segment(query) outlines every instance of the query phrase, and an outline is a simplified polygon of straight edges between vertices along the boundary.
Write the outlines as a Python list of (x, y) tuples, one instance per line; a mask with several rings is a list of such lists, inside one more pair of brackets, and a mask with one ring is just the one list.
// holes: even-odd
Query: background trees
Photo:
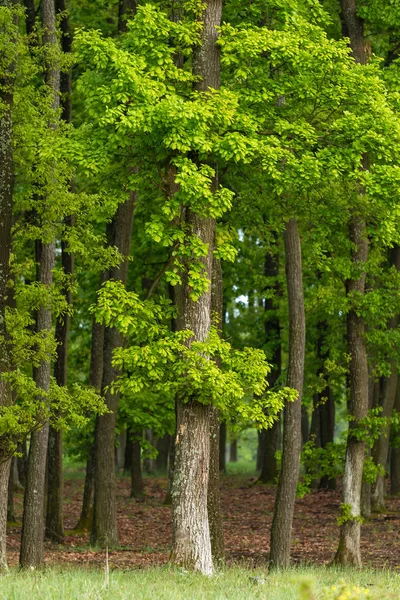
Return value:
[[(45, 2), (41, 4), (2, 2), (1, 10), (0, 187), (0, 358), (1, 506), (5, 504), (10, 458), (29, 439), (21, 566), (39, 566), (42, 561), (42, 510), (48, 469), (47, 536), (62, 540), (61, 430), (67, 429), (66, 451), (88, 460), (85, 498), (80, 527), (90, 528), (92, 544), (109, 548), (119, 544), (115, 505), (116, 445), (126, 443), (126, 466), (141, 465), (140, 452), (164, 447), (157, 438), (174, 435), (168, 456), (174, 513), (173, 561), (208, 574), (213, 572), (213, 556), (223, 556), (218, 509), (217, 431), (231, 430), (233, 437), (248, 425), (259, 428), (261, 482), (279, 479), (271, 546), (271, 561), (280, 568), (289, 565), (291, 521), (296, 494), (317, 486), (335, 488), (337, 477), (344, 475), (339, 562), (358, 564), (362, 477), (364, 506), (367, 514), (372, 483), (373, 510), (384, 508), (384, 475), (390, 452), (393, 490), (398, 472), (398, 414), (394, 411), (398, 368), (399, 206), (398, 31), (396, 7), (353, 2), (254, 2), (249, 6), (235, 1), (179, 4), (120, 2)], [(139, 470), (133, 469), (132, 493), (142, 499)], [(0, 510), (2, 539), (1, 562), (5, 565), (5, 513)], [(49, 423), (51, 427), (48, 467), (45, 461)], [(55, 30), (58, 10), (63, 37)], [(89, 516), (94, 487), (93, 527)], [(283, 426), (278, 420), (284, 406)]]

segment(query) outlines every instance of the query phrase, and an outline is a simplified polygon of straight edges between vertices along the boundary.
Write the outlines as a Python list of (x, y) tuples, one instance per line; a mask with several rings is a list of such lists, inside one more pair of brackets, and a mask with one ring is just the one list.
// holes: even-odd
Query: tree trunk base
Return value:
[(92, 505), (86, 514), (81, 514), (79, 521), (75, 527), (73, 531), (76, 533), (83, 532), (91, 531), (93, 523), (93, 505)]
[(360, 523), (357, 521), (347, 521), (342, 527), (338, 549), (333, 560), (334, 565), (361, 567), (362, 565), (360, 549)]
[(384, 497), (385, 487), (385, 481), (384, 477), (378, 477), (375, 485), (371, 495), (371, 505), (373, 513), (385, 513), (387, 509), (386, 509)]

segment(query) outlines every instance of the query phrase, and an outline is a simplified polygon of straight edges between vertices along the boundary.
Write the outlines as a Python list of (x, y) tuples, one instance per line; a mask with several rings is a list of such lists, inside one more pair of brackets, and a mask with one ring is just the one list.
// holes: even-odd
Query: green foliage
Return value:
[(206, 404), (211, 403), (220, 409), (223, 415), (230, 416), (243, 423), (252, 422), (260, 427), (270, 427), (277, 418), (286, 400), (294, 400), (297, 394), (294, 390), (285, 389), (265, 394), (266, 378), (269, 368), (262, 351), (252, 348), (234, 350), (228, 342), (222, 340), (216, 328), (212, 327), (208, 339), (202, 342), (192, 340), (193, 333), (188, 330), (172, 332), (166, 323), (173, 313), (172, 307), (166, 302), (162, 305), (149, 300), (140, 301), (136, 294), (126, 291), (122, 283), (109, 281), (99, 291), (97, 304), (93, 310), (98, 320), (116, 328), (129, 339), (127, 347), (115, 349), (113, 363), (122, 373), (112, 385), (126, 397), (133, 397), (145, 391), (158, 395), (187, 400), (192, 397)]
[(340, 503), (340, 511), (341, 513), (337, 520), (338, 525), (341, 526), (348, 522), (354, 522), (363, 523), (363, 518), (359, 515), (353, 515), (352, 511), (352, 507), (348, 504)]

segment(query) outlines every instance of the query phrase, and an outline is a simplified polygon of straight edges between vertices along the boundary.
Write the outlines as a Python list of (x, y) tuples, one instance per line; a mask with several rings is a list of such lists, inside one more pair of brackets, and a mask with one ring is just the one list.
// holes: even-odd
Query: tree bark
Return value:
[[(365, 326), (364, 319), (357, 314), (356, 310), (353, 306), (349, 311), (347, 319), (348, 350), (351, 357), (350, 362), (350, 398), (349, 413), (353, 419), (350, 423), (347, 443), (345, 469), (343, 480), (343, 503), (350, 512), (350, 516), (341, 527), (339, 545), (334, 561), (339, 564), (361, 566), (360, 537), (361, 490), (365, 447), (365, 442), (358, 440), (352, 433), (352, 429), (357, 426), (360, 420), (366, 417), (368, 410), (368, 369), (365, 339)], [(368, 242), (365, 223), (360, 217), (353, 217), (350, 226), (350, 239), (354, 246), (352, 260), (354, 267), (360, 270), (368, 259)], [(347, 293), (350, 298), (355, 293), (363, 295), (365, 286), (365, 272), (356, 278), (347, 281)]]
[[(279, 318), (276, 306), (276, 298), (270, 296), (272, 295), (267, 293), (264, 302), (265, 321), (264, 326), (266, 341), (271, 347), (272, 351), (271, 357), (269, 357), (272, 367), (268, 380), (269, 389), (273, 389), (277, 382), (281, 374), (281, 335)], [(281, 442), (281, 430), (280, 421), (276, 421), (271, 428), (261, 432), (262, 441), (261, 452), (261, 469), (259, 480), (262, 483), (274, 483), (278, 476), (278, 467), (275, 455), (280, 448)], [(264, 273), (266, 277), (273, 278), (273, 285), (274, 295), (277, 296), (279, 292), (277, 278), (279, 274), (279, 268), (278, 255), (268, 252), (265, 259)]]
[(9, 476), (8, 488), (7, 511), (7, 523), (15, 523), (16, 519), (15, 520), (14, 507), (14, 499), (15, 481), (13, 465), (14, 458), (11, 460)]
[[(64, 536), (63, 517), (63, 481), (62, 458), (62, 430), (57, 430), (50, 426), (49, 432), (48, 455), (46, 525), (45, 533), (47, 538), (55, 542), (61, 542)], [(67, 386), (68, 338), (70, 319), (69, 315), (65, 314), (57, 319), (55, 334), (57, 345), (57, 354), (54, 366), (54, 377), (59, 386)], [(60, 84), (62, 119), (67, 123), (71, 123), (71, 70), (60, 73)], [(55, 0), (56, 13), (63, 15), (60, 22), (61, 36), (61, 45), (64, 53), (69, 53), (71, 49), (71, 37), (65, 0)], [(61, 242), (61, 261), (64, 274), (68, 276), (72, 275), (74, 263), (72, 254), (67, 251), (65, 243)], [(72, 304), (72, 295), (67, 286), (63, 291), (68, 306)], [(73, 220), (70, 216), (64, 219), (66, 226), (72, 226)]]
[[(115, 445), (115, 429), (119, 395), (111, 392), (110, 386), (118, 375), (118, 370), (112, 366), (113, 351), (122, 345), (122, 336), (116, 328), (105, 328), (104, 335), (104, 345), (102, 391), (106, 405), (110, 412), (96, 418), (95, 443), (94, 509), (93, 514), (93, 527), (91, 537), (91, 543), (98, 546), (111, 548), (119, 545), (117, 529), (116, 512)], [(129, 257), (134, 210), (136, 199), (136, 193), (132, 192), (129, 199), (118, 207), (117, 213), (112, 225), (112, 241), (123, 257)], [(120, 266), (110, 271), (110, 279), (116, 280), (126, 284), (128, 269), (128, 263), (125, 259)]]
[(270, 563), (273, 568), (288, 568), (290, 561), (291, 533), (295, 499), (300, 466), (301, 438), (301, 407), (304, 373), (305, 345), (305, 316), (303, 292), (302, 273), (301, 243), (296, 219), (291, 219), (287, 225), (285, 233), (286, 270), (289, 310), (289, 357), (287, 379), (287, 386), (294, 389), (298, 390), (298, 396), (296, 400), (287, 404), (284, 411), (282, 466), (278, 486), (271, 532), (271, 542)]
[[(20, 566), (24, 568), (37, 568), (43, 564), (43, 517), (47, 450), (49, 426), (47, 421), (42, 427), (31, 434), (31, 440), (28, 463), (28, 469), (24, 500), (24, 508), (20, 554)], [(43, 31), (43, 42), (53, 52), (49, 52), (46, 67), (45, 79), (52, 92), (52, 107), (56, 114), (59, 107), (60, 73), (55, 8), (53, 0), (42, 0), (41, 4)], [(38, 274), (40, 283), (48, 288), (52, 287), (53, 277), (52, 272), (55, 265), (55, 241), (41, 243)], [(48, 394), (50, 388), (51, 368), (51, 356), (41, 360), (35, 374), (36, 384), (39, 389)], [(46, 336), (52, 336), (52, 315), (50, 306), (45, 305), (39, 308), (37, 316), (37, 331)], [(51, 237), (53, 224), (46, 223), (46, 215), (42, 215), (42, 224), (44, 235)], [(56, 116), (54, 122), (50, 123), (50, 127), (56, 128)], [(43, 401), (47, 402), (44, 395)]]
[[(24, 507), (20, 554), (20, 566), (24, 568), (37, 568), (43, 564), (43, 542), (44, 524), (43, 519), (45, 488), (45, 478), (49, 425), (47, 421), (41, 428), (32, 432), (29, 453), (27, 475), (24, 498)], [(55, 242), (42, 244), (39, 273), (39, 281), (43, 284), (50, 287), (52, 283), (52, 271), (54, 267), (55, 255)], [(51, 367), (50, 356), (46, 359), (42, 359), (35, 373), (36, 386), (47, 394), (50, 388)], [(37, 322), (37, 331), (51, 336), (52, 322), (51, 307), (43, 306), (38, 309)], [(44, 396), (42, 402), (47, 402)]]
[(237, 462), (238, 460), (238, 445), (237, 440), (236, 438), (232, 439), (232, 437), (230, 443), (229, 462)]
[[(360, 537), (360, 520), (362, 479), (364, 460), (365, 443), (356, 439), (351, 431), (368, 413), (368, 366), (365, 339), (365, 324), (362, 317), (358, 316), (355, 307), (350, 307), (347, 320), (348, 351), (350, 355), (350, 397), (349, 414), (353, 419), (350, 423), (347, 443), (345, 469), (343, 480), (343, 503), (350, 515), (341, 527), (339, 545), (334, 560), (336, 564), (361, 566)], [(353, 56), (357, 63), (366, 64), (370, 54), (370, 48), (364, 37), (364, 22), (357, 14), (357, 0), (341, 0), (342, 31), (344, 35), (349, 37)], [(368, 242), (365, 222), (353, 208), (349, 226), (350, 240), (353, 244), (352, 261), (355, 271), (362, 269), (368, 258)], [(365, 271), (347, 282), (347, 294), (351, 301), (354, 294), (363, 295), (365, 288)], [(367, 157), (363, 156), (363, 169), (367, 163)]]
[[(173, 539), (172, 560), (175, 564), (209, 575), (213, 573), (213, 566), (207, 507), (207, 496), (210, 454), (210, 407), (197, 402), (195, 398), (177, 398), (177, 431), (175, 449), (175, 468), (172, 494), (173, 502)], [(205, 3), (202, 21), (201, 45), (194, 50), (193, 63), (193, 73), (200, 78), (196, 84), (197, 91), (204, 92), (210, 88), (220, 89), (220, 53), (216, 44), (222, 11), (222, 0), (209, 0)], [(188, 283), (189, 265), (187, 265), (182, 277), (183, 283), (177, 291), (178, 317), (178, 328), (192, 330), (194, 342), (207, 340), (211, 324), (211, 287), (195, 302), (190, 297), (190, 291)], [(215, 219), (199, 216), (186, 207), (185, 222), (187, 226), (208, 248), (207, 256), (203, 260), (203, 275), (212, 281), (212, 257), (215, 226)]]
[[(391, 495), (395, 495), (400, 494), (400, 447), (392, 447), (390, 455), (390, 491)], [(400, 414), (400, 380), (398, 377), (397, 385), (395, 403), (395, 410)]]
[[(381, 402), (382, 411), (381, 416), (387, 418), (392, 416), (396, 395), (398, 377), (397, 370), (397, 361), (393, 358), (390, 362), (391, 373), (389, 377), (383, 379)], [(389, 445), (390, 425), (381, 434), (377, 440), (376, 440), (372, 450), (372, 456), (375, 463), (387, 468)], [(386, 510), (384, 498), (385, 492), (385, 476), (378, 476), (375, 484), (372, 485), (372, 491), (371, 496), (373, 512), (383, 512)], [(392, 250), (391, 263), (398, 272), (400, 269), (400, 247), (396, 245)], [(397, 314), (389, 321), (389, 329), (397, 330), (399, 322), (399, 315)]]
[(131, 473), (131, 497), (136, 499), (139, 501), (144, 501), (144, 488), (142, 472), (141, 451), (141, 447), (140, 440), (137, 438), (132, 441), (132, 450)]
[[(82, 508), (78, 523), (75, 528), (78, 531), (91, 531), (93, 522), (93, 503), (94, 481), (95, 457), (95, 446), (92, 442), (88, 449), (88, 453), (86, 465), (86, 470)], [(93, 318), (92, 325), (92, 335), (91, 356), (89, 380), (89, 385), (96, 389), (100, 393), (103, 374), (103, 360), (104, 338), (104, 325), (98, 323)], [(105, 279), (103, 273), (100, 278), (100, 287)]]
[[(62, 431), (50, 427), (49, 431), (48, 452), (48, 486), (46, 516), (46, 537), (55, 542), (61, 542), (64, 536), (63, 517), (63, 481), (62, 458)], [(54, 366), (54, 375), (56, 382), (59, 386), (67, 386), (68, 350), (68, 337), (70, 321), (69, 315), (65, 314), (57, 320), (55, 333), (57, 344), (57, 354)], [(73, 271), (73, 256), (66, 251), (65, 244), (62, 242), (62, 266), (65, 275), (72, 275)], [(72, 295), (69, 289), (65, 287), (64, 292), (67, 304), (72, 305)]]
[(225, 421), (220, 423), (219, 434), (219, 469), (221, 473), (226, 473), (226, 449), (227, 429)]
[(167, 473), (168, 467), (168, 457), (169, 453), (170, 441), (171, 436), (169, 434), (165, 434), (163, 437), (158, 439), (156, 445), (158, 452), (156, 459), (156, 469), (158, 473)]

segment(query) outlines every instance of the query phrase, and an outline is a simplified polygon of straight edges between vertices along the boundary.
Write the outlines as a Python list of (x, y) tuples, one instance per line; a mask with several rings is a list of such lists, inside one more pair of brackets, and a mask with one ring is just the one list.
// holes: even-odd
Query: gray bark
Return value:
[[(37, 568), (43, 564), (43, 545), (45, 477), (49, 426), (46, 422), (41, 428), (32, 432), (28, 463), (28, 468), (24, 500), (24, 508), (20, 554), (20, 566), (24, 568)], [(55, 112), (59, 107), (60, 75), (59, 61), (57, 56), (58, 44), (54, 0), (42, 0), (41, 6), (43, 29), (43, 42), (49, 49), (47, 59), (45, 79), (52, 92), (52, 106)], [(55, 263), (55, 241), (41, 243), (38, 273), (40, 283), (50, 288), (54, 279), (52, 273)], [(51, 366), (50, 357), (42, 359), (35, 373), (35, 378), (38, 389), (48, 392), (50, 388)], [(38, 311), (37, 318), (37, 330), (47, 336), (52, 336), (52, 315), (50, 306), (41, 306)], [(45, 236), (51, 237), (52, 224), (45, 224), (45, 214), (43, 220), (43, 232)], [(49, 127), (56, 127), (55, 120)], [(47, 401), (44, 395), (43, 402)]]
[(273, 568), (288, 568), (290, 561), (291, 533), (297, 485), (300, 466), (301, 438), (301, 408), (304, 372), (305, 346), (305, 316), (303, 290), (301, 244), (297, 222), (294, 218), (287, 224), (285, 234), (286, 270), (289, 310), (289, 357), (287, 379), (287, 386), (299, 391), (296, 401), (286, 404), (284, 411), (282, 464), (274, 510), (271, 532), (271, 542), (270, 563)]
[[(175, 467), (172, 493), (173, 503), (173, 538), (172, 561), (176, 564), (208, 575), (213, 572), (213, 566), (207, 506), (207, 494), (209, 474), (210, 448), (210, 407), (197, 402), (195, 398), (177, 398), (177, 431), (175, 449)], [(199, 77), (196, 87), (197, 91), (204, 92), (210, 88), (218, 89), (220, 84), (220, 62), (219, 49), (216, 44), (222, 11), (222, 0), (208, 0), (204, 5), (201, 45), (195, 49), (193, 59), (193, 73)], [(211, 291), (210, 287), (195, 303), (190, 297), (187, 267), (183, 275), (183, 283), (177, 291), (178, 319), (178, 328), (191, 330), (194, 334), (194, 340), (203, 341), (207, 339), (211, 323)], [(208, 245), (208, 255), (203, 259), (204, 267), (203, 273), (211, 282), (212, 276), (212, 256), (215, 226), (215, 219), (201, 217), (186, 208), (185, 222), (189, 230), (199, 237), (202, 243)]]
[[(117, 528), (116, 511), (115, 446), (115, 432), (119, 395), (112, 393), (110, 387), (112, 383), (118, 376), (118, 371), (112, 365), (113, 351), (122, 345), (122, 336), (116, 328), (105, 328), (104, 341), (102, 391), (109, 413), (97, 417), (95, 433), (95, 461), (93, 527), (90, 541), (94, 545), (111, 548), (119, 545)], [(129, 257), (134, 210), (136, 202), (136, 193), (132, 192), (128, 200), (119, 206), (117, 213), (112, 225), (112, 242), (124, 257)], [(126, 283), (128, 271), (128, 263), (125, 259), (120, 266), (110, 271), (110, 279)]]
[[(358, 440), (352, 433), (352, 429), (357, 426), (360, 420), (366, 417), (368, 410), (368, 369), (365, 339), (365, 326), (364, 319), (358, 315), (355, 308), (350, 308), (347, 320), (348, 349), (351, 357), (350, 362), (350, 394), (349, 413), (353, 418), (349, 425), (349, 430), (346, 453), (345, 470), (343, 480), (343, 504), (349, 507), (351, 517), (341, 527), (339, 545), (334, 561), (339, 564), (361, 566), (360, 538), (361, 492), (365, 446), (365, 442)], [(353, 217), (350, 227), (350, 237), (355, 249), (352, 256), (353, 265), (359, 270), (368, 259), (368, 242), (365, 223), (361, 218)], [(363, 294), (365, 286), (365, 271), (357, 278), (347, 281), (347, 292), (349, 296), (353, 293)]]
[[(384, 379), (382, 388), (381, 403), (382, 411), (381, 416), (387, 418), (392, 416), (395, 401), (398, 377), (397, 370), (397, 361), (393, 358), (390, 363), (391, 372), (390, 376)], [(375, 463), (387, 468), (389, 445), (390, 426), (387, 426), (376, 441), (372, 450), (372, 456)], [(383, 512), (386, 510), (384, 497), (385, 493), (385, 476), (378, 476), (376, 482), (372, 487), (372, 512)], [(392, 251), (391, 263), (400, 271), (400, 247), (396, 245)], [(390, 320), (389, 329), (397, 330), (399, 321), (399, 315), (397, 314)]]
[[(341, 527), (339, 545), (334, 560), (337, 564), (361, 566), (360, 537), (360, 524), (362, 477), (364, 461), (365, 444), (354, 437), (351, 433), (351, 429), (357, 426), (358, 421), (366, 416), (368, 411), (368, 371), (367, 354), (365, 340), (365, 324), (363, 318), (357, 315), (355, 308), (350, 308), (347, 320), (348, 351), (351, 357), (350, 362), (350, 400), (349, 413), (354, 419), (350, 422), (346, 453), (345, 469), (343, 481), (343, 504), (349, 508), (352, 518), (346, 521)], [(356, 62), (362, 64), (366, 64), (369, 58), (370, 48), (364, 37), (364, 22), (357, 14), (357, 0), (341, 0), (342, 30), (344, 35), (349, 37), (353, 55)], [(368, 258), (368, 242), (365, 222), (354, 209), (349, 225), (350, 239), (355, 248), (352, 254), (352, 261), (355, 269), (360, 270)], [(350, 298), (353, 293), (364, 295), (365, 286), (365, 272), (347, 282), (347, 293)], [(368, 159), (364, 155), (363, 161), (365, 169)], [(360, 192), (365, 193), (362, 188)]]

